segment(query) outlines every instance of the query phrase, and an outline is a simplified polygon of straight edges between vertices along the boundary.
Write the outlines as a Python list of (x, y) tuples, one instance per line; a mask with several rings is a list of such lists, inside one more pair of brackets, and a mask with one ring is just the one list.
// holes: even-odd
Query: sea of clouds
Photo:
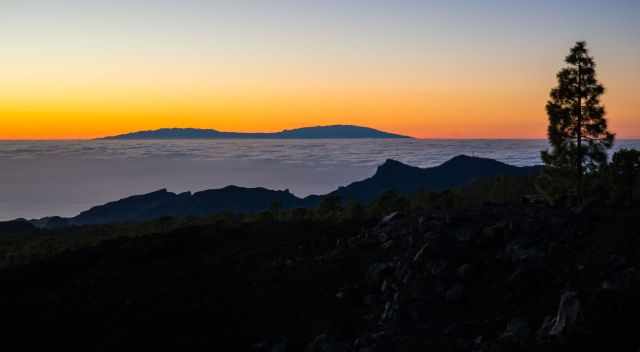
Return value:
[[(492, 158), (514, 165), (532, 165), (540, 163), (539, 152), (548, 146), (545, 140), (395, 140), (194, 140), (136, 141), (0, 141), (0, 221), (19, 217), (36, 218), (53, 215), (72, 216), (93, 206), (135, 194), (145, 193), (164, 188), (174, 192), (193, 191), (222, 187), (231, 184), (249, 187), (264, 187), (274, 189), (287, 189), (299, 196), (326, 193), (338, 187), (371, 176), (377, 167), (390, 157), (414, 166), (427, 167), (438, 165), (456, 155), (463, 154)], [(640, 140), (618, 141), (616, 148), (625, 147), (640, 148)]]

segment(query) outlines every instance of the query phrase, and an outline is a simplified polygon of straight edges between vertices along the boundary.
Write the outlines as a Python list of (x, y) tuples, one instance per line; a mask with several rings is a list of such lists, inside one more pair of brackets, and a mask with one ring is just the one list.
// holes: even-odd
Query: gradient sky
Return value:
[(608, 90), (604, 98), (611, 127), (621, 137), (640, 137), (640, 4), (639, 0), (601, 1), (518, 0), (438, 1), (316, 0), (230, 1), (163, 0), (59, 1), (1, 0), (0, 13), (0, 139), (86, 138), (161, 127), (194, 127), (241, 131), (268, 131), (312, 125), (343, 123), (358, 124), (423, 138), (544, 138), (547, 124), (544, 106), (567, 51), (576, 40), (586, 40), (597, 62), (599, 78)]

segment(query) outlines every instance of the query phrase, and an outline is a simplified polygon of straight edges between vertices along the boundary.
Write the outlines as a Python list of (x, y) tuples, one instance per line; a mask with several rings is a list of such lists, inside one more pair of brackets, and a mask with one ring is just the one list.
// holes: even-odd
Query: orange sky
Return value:
[[(3, 120), (0, 139), (47, 139), (90, 138), (133, 131), (169, 127), (212, 128), (229, 131), (271, 131), (313, 125), (340, 124), (358, 124), (421, 138), (539, 138), (545, 136), (546, 118), (544, 107), (548, 90), (554, 79), (535, 80), (532, 76), (521, 82), (495, 82), (491, 84), (469, 82), (447, 85), (443, 82), (437, 82), (434, 89), (427, 79), (424, 84), (416, 82), (388, 82), (381, 86), (374, 82), (339, 82), (338, 87), (332, 87), (330, 82), (287, 82), (285, 87), (248, 85), (208, 87), (204, 84), (185, 82), (153, 82), (161, 87), (137, 87), (132, 83), (105, 87), (105, 85), (73, 86), (57, 85), (38, 87), (37, 97), (26, 86), (24, 94), (3, 94), (0, 111)], [(640, 137), (640, 127), (634, 114), (640, 107), (635, 97), (611, 93), (605, 98), (611, 128), (622, 137)], [(610, 92), (619, 87), (615, 84), (608, 84)]]
[[(0, 139), (64, 139), (87, 138), (166, 127), (212, 128), (227, 131), (272, 131), (305, 126), (333, 124), (357, 124), (421, 138), (544, 138), (547, 120), (544, 109), (550, 87), (555, 86), (555, 74), (562, 66), (564, 57), (575, 40), (586, 39), (598, 64), (598, 77), (608, 90), (604, 98), (611, 129), (623, 138), (640, 137), (640, 104), (636, 87), (640, 79), (640, 45), (637, 40), (638, 26), (624, 9), (588, 8), (590, 14), (598, 10), (603, 22), (580, 28), (586, 14), (570, 14), (575, 17), (551, 16), (544, 11), (557, 11), (552, 2), (525, 9), (507, 2), (489, 1), (512, 14), (497, 18), (491, 9), (442, 4), (433, 7), (402, 0), (391, 11), (377, 4), (364, 8), (338, 5), (307, 5), (280, 9), (252, 7), (211, 9), (201, 16), (195, 2), (186, 0), (184, 7), (128, 8), (124, 0), (116, 10), (91, 6), (35, 10), (14, 5), (3, 14), (7, 28), (0, 51)], [(549, 22), (544, 26), (531, 26), (543, 17)], [(134, 15), (146, 15), (144, 25)], [(292, 10), (300, 12), (288, 18)]]

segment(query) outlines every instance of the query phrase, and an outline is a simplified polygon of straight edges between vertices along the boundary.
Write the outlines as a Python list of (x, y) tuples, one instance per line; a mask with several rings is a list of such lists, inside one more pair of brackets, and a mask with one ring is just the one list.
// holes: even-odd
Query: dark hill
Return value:
[(262, 188), (245, 188), (234, 186), (228, 186), (222, 189), (201, 191), (193, 194), (189, 192), (177, 194), (169, 192), (165, 189), (142, 195), (136, 195), (89, 209), (68, 220), (70, 224), (79, 225), (130, 222), (138, 222), (158, 218), (164, 216), (201, 216), (226, 211), (243, 213), (244, 212), (256, 212), (268, 209), (275, 204), (288, 208), (298, 205), (300, 200), (288, 191), (275, 191)]
[(500, 176), (523, 176), (530, 175), (540, 172), (541, 166), (521, 167), (513, 166), (491, 159), (459, 155), (438, 166), (429, 168), (421, 168), (410, 166), (394, 160), (388, 159), (383, 165), (379, 166), (375, 174), (370, 178), (350, 184), (331, 193), (344, 199), (363, 201), (369, 201), (376, 198), (386, 191), (391, 190), (407, 194), (420, 190), (429, 191), (441, 191), (452, 188), (462, 186), (479, 179)]
[(105, 223), (124, 222), (143, 221), (162, 216), (180, 209), (182, 204), (186, 199), (192, 197), (190, 193), (175, 194), (164, 189), (142, 195), (136, 195), (95, 207), (81, 213), (74, 218), (70, 219), (70, 223), (79, 225)]
[(256, 212), (266, 210), (276, 205), (285, 208), (291, 208), (297, 206), (300, 200), (287, 190), (281, 191), (270, 190), (263, 188), (246, 188), (234, 186), (228, 186), (224, 188), (216, 190), (208, 190), (195, 193), (191, 199), (190, 204), (184, 206), (185, 215), (205, 215), (219, 212), (228, 211), (241, 213), (244, 212)]
[(177, 128), (165, 128), (156, 130), (135, 132), (102, 138), (108, 140), (167, 139), (342, 139), (365, 138), (411, 138), (406, 136), (385, 132), (371, 128), (351, 125), (333, 125), (329, 126), (321, 126), (309, 127), (273, 132), (246, 133), (240, 132), (224, 132), (211, 129)]
[(39, 220), (31, 222), (36, 226), (49, 228), (58, 227), (65, 221), (72, 225), (100, 224), (144, 221), (166, 216), (202, 216), (226, 211), (240, 213), (248, 213), (264, 211), (275, 205), (285, 209), (299, 207), (304, 208), (317, 206), (326, 196), (337, 196), (346, 201), (370, 202), (389, 190), (407, 194), (420, 190), (429, 191), (440, 191), (466, 185), (476, 180), (500, 176), (523, 176), (535, 174), (540, 171), (540, 167), (516, 167), (490, 159), (465, 156), (457, 156), (439, 166), (428, 168), (413, 167), (394, 160), (388, 160), (380, 166), (372, 177), (340, 188), (326, 195), (315, 195), (300, 199), (288, 191), (278, 191), (261, 188), (248, 188), (229, 186), (221, 189), (201, 191), (193, 194), (189, 192), (178, 194), (162, 190), (142, 195), (136, 195), (92, 208), (70, 219), (55, 218), (55, 222)]

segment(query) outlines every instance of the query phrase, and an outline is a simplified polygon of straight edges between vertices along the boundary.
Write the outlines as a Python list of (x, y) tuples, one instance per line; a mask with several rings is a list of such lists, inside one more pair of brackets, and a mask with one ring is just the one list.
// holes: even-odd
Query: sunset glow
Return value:
[[(240, 1), (233, 6), (191, 0), (182, 2), (158, 1), (152, 6), (140, 1), (114, 1), (105, 6), (77, 1), (51, 1), (44, 5), (26, 1), (6, 1), (0, 12), (2, 44), (0, 48), (0, 139), (64, 139), (87, 138), (166, 127), (211, 128), (228, 131), (271, 131), (312, 125), (357, 124), (422, 138), (545, 138), (547, 120), (544, 108), (548, 94), (569, 47), (577, 40), (586, 40), (598, 64), (598, 78), (607, 88), (604, 100), (611, 128), (620, 137), (640, 137), (640, 103), (636, 86), (640, 80), (640, 3), (633, 1), (541, 1), (533, 3), (521, 1), (452, 2), (424, 1), (400, 1), (391, 8), (382, 1), (367, 1), (368, 7), (354, 6), (358, 1), (282, 1), (268, 5), (262, 1)], [(508, 12), (509, 16), (495, 16), (497, 12)]]

